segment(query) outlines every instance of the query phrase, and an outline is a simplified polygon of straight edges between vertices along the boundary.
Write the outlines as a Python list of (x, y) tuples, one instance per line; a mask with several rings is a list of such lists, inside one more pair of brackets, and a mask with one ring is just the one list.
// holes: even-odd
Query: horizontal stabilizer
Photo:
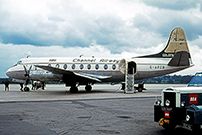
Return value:
[(186, 51), (178, 51), (170, 61), (168, 64), (170, 66), (189, 66), (190, 65), (189, 58), (190, 56), (188, 52)]

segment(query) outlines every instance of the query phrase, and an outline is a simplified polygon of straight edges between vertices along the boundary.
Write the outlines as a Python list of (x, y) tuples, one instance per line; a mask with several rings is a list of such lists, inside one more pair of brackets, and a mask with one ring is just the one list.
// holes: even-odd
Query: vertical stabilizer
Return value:
[(149, 58), (147, 57), (163, 58), (171, 58), (179, 51), (183, 51), (188, 53), (190, 59), (190, 54), (186, 38), (184, 31), (182, 28), (176, 27), (178, 28), (176, 28), (171, 32), (170, 37), (166, 46), (160, 53), (155, 54), (151, 55), (142, 56), (140, 57), (145, 57)]
[(163, 52), (168, 54), (171, 53), (175, 53), (179, 51), (185, 51), (189, 53), (189, 51), (186, 38), (184, 31), (182, 28), (175, 28), (172, 32), (169, 39), (168, 43), (166, 47), (163, 51)]

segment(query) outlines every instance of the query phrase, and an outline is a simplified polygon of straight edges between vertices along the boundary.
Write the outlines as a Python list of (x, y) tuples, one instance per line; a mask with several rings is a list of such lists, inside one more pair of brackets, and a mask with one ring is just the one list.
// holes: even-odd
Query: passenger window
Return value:
[(91, 65), (89, 63), (87, 66), (87, 69), (91, 69)]
[(75, 64), (73, 64), (72, 67), (72, 69), (75, 69)]
[(114, 63), (112, 66), (113, 71), (114, 70), (116, 69), (116, 65)]
[(84, 67), (84, 65), (82, 63), (80, 66), (80, 69), (83, 69)]
[(56, 68), (59, 68), (61, 66), (58, 64), (57, 63)]
[(67, 69), (67, 64), (64, 64), (63, 68), (66, 69)]
[(106, 70), (108, 69), (108, 65), (106, 63), (104, 66), (105, 71)]
[(99, 65), (97, 63), (95, 67), (96, 69), (97, 71), (99, 69)]

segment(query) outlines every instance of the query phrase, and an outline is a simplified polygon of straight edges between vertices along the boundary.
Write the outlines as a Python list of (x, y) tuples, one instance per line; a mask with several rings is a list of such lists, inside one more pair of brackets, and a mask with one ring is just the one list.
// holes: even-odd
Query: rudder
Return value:
[(190, 53), (188, 47), (186, 37), (183, 29), (178, 27), (179, 28), (176, 28), (172, 31), (169, 39), (167, 45), (163, 51), (164, 53), (169, 54), (169, 53), (174, 54), (179, 51), (184, 51)]

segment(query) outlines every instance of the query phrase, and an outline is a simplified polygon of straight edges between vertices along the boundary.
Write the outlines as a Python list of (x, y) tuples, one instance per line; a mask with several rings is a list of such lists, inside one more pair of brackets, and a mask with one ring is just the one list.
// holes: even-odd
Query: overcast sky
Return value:
[(74, 57), (82, 54), (87, 57), (94, 55), (98, 57), (118, 57), (122, 58), (148, 54), (159, 53), (166, 45), (171, 31), (176, 27), (180, 27), (184, 29), (188, 42), (193, 62), (194, 62), (195, 66), (178, 73), (183, 75), (190, 74), (195, 74), (195, 72), (202, 71), (202, 26), (202, 2), (198, 0), (190, 0), (188, 1), (180, 0), (165, 1), (159, 0), (78, 0), (19, 0), (0, 0), (0, 59), (1, 64), (0, 69), (0, 77), (6, 77), (5, 73), (7, 69), (16, 63), (19, 59), (24, 58), (28, 55), (32, 57), (57, 56), (64, 57)]

